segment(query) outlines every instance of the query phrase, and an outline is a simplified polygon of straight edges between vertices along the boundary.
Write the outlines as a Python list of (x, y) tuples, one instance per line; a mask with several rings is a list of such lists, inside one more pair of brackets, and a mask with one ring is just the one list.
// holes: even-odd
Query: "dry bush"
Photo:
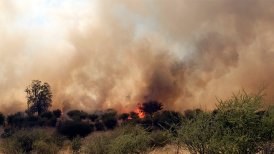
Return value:
[(32, 130), (30, 131), (22, 130), (15, 133), (10, 137), (3, 139), (0, 145), (1, 149), (0, 149), (3, 154), (7, 154), (28, 153), (43, 153), (54, 154), (58, 152), (62, 145), (62, 143), (64, 139), (63, 138), (56, 135), (53, 135), (43, 130)]

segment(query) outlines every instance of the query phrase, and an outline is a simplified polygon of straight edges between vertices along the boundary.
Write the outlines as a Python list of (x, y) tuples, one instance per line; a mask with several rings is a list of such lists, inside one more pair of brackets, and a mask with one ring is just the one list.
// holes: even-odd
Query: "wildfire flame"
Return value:
[(135, 114), (136, 112), (139, 118), (144, 118), (145, 116), (145, 114), (138, 108), (137, 108), (134, 110)]

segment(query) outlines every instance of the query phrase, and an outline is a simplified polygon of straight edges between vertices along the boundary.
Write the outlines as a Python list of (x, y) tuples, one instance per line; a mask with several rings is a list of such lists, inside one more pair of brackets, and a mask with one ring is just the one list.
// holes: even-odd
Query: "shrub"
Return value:
[(108, 134), (103, 133), (105, 134), (98, 134), (94, 135), (92, 139), (88, 140), (87, 142), (83, 148), (83, 152), (89, 154), (107, 154), (108, 152), (109, 145), (111, 140), (112, 140), (112, 136)]
[(57, 154), (59, 150), (58, 146), (56, 144), (52, 143), (48, 143), (45, 141), (40, 140), (36, 142), (33, 145), (33, 151), (35, 151), (31, 153), (44, 154)]
[(20, 128), (22, 127), (24, 123), (25, 117), (24, 113), (20, 112), (17, 112), (17, 113), (10, 115), (8, 115), (7, 120), (8, 124), (11, 126), (15, 127)]
[(151, 140), (148, 132), (145, 131), (142, 127), (130, 125), (126, 125), (128, 126), (120, 127), (112, 131), (105, 132), (97, 134), (93, 134), (95, 135), (89, 140), (84, 143), (85, 146), (83, 148), (83, 153), (100, 154), (105, 154), (130, 153), (138, 153), (143, 152), (149, 148), (151, 144)]
[(0, 114), (0, 126), (3, 126), (5, 121), (5, 117), (1, 112)]
[(148, 134), (144, 132), (137, 134), (132, 133), (120, 135), (116, 138), (112, 140), (109, 146), (109, 153), (115, 154), (134, 153), (140, 153), (146, 151), (149, 147), (150, 140)]
[(162, 110), (163, 106), (162, 103), (161, 103), (157, 101), (147, 101), (149, 102), (145, 102), (138, 108), (144, 113), (146, 114), (144, 115), (148, 115), (152, 116), (153, 114), (154, 113), (158, 111)]
[(61, 134), (66, 136), (71, 139), (77, 136), (84, 137), (91, 133), (93, 131), (93, 127), (90, 125), (85, 123), (74, 121), (65, 121), (65, 122), (60, 124), (58, 128), (58, 132)]
[(103, 120), (103, 122), (106, 128), (109, 129), (114, 129), (116, 127), (118, 123), (116, 118), (114, 117), (105, 117)]
[(11, 136), (14, 132), (14, 130), (10, 128), (5, 128), (3, 133), (1, 134), (1, 138), (7, 138)]
[(191, 120), (187, 120), (178, 130), (178, 136), (179, 140), (183, 146), (184, 146), (192, 153), (209, 153), (209, 145), (215, 130), (214, 131), (214, 127), (211, 124), (211, 118), (208, 113), (202, 113), (204, 114), (199, 114)]
[(74, 137), (71, 143), (71, 145), (73, 153), (79, 153), (82, 145), (81, 140), (81, 138), (77, 136), (75, 139)]
[(132, 111), (131, 113), (130, 111), (130, 117), (132, 120), (136, 120), (140, 118), (139, 117), (137, 113)]
[(96, 131), (104, 131), (105, 130), (104, 126), (101, 122), (97, 121), (95, 124)]
[(94, 122), (100, 117), (96, 114), (91, 114), (87, 116), (89, 117), (88, 118), (93, 122)]
[(194, 118), (198, 115), (203, 113), (204, 112), (200, 109), (196, 109), (192, 110), (188, 109), (189, 110), (185, 110), (184, 113), (184, 117), (189, 120), (193, 119)]
[(62, 113), (60, 109), (57, 109), (52, 111), (55, 117), (57, 118), (61, 117)]
[[(21, 153), (57, 153), (58, 150), (61, 146), (58, 145), (56, 141), (57, 139), (52, 135), (44, 131), (40, 130), (34, 130), (30, 131), (19, 131), (15, 133), (10, 137), (5, 139), (1, 142), (1, 152), (5, 154), (16, 153), (14, 154)], [(57, 141), (60, 142), (62, 141)]]
[(45, 118), (50, 119), (54, 116), (52, 112), (48, 111), (47, 112), (43, 112), (41, 115), (42, 118)]
[(221, 152), (225, 151), (231, 153), (254, 153), (259, 152), (261, 148), (260, 143), (266, 141), (271, 134), (266, 130), (263, 122), (264, 112), (258, 112), (262, 110), (263, 97), (262, 93), (254, 94), (248, 94), (244, 91), (236, 95), (234, 95), (230, 98), (226, 100), (219, 100), (219, 104), (217, 106), (218, 112), (214, 115), (213, 119), (217, 129), (214, 131), (213, 138), (215, 142), (215, 149)]
[(20, 146), (17, 141), (13, 138), (8, 138), (3, 140), (2, 140), (0, 145), (0, 149), (1, 153), (6, 154), (22, 154), (23, 152)]
[(152, 133), (151, 131), (150, 137), (151, 141), (151, 145), (149, 146), (154, 147), (162, 147), (170, 143), (171, 143), (172, 139), (171, 141), (172, 136), (169, 132), (165, 131), (153, 131)]
[(170, 129), (174, 129), (174, 127), (180, 126), (182, 122), (182, 117), (180, 113), (179, 112), (171, 111), (164, 111), (162, 112), (156, 113), (153, 118), (154, 125), (161, 129), (170, 130)]
[(24, 126), (27, 127), (33, 127), (38, 125), (39, 118), (37, 116), (33, 116), (31, 115), (25, 118), (25, 122)]
[(123, 114), (119, 115), (119, 119), (124, 121), (128, 120), (129, 116), (129, 114), (127, 113), (121, 113)]
[(72, 110), (67, 113), (67, 114), (71, 119), (76, 121), (80, 121), (87, 118), (88, 114), (86, 112), (78, 110)]
[(34, 138), (33, 134), (23, 133), (22, 134), (18, 134), (18, 136), (16, 137), (18, 144), (20, 148), (21, 150), (22, 148), (22, 152), (27, 153), (29, 153), (33, 148), (33, 144), (35, 139)]

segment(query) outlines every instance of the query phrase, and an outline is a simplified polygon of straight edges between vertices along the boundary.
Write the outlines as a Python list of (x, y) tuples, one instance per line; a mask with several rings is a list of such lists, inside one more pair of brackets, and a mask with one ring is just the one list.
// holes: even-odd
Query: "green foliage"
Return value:
[(150, 141), (147, 134), (142, 133), (142, 134), (135, 135), (133, 134), (126, 134), (118, 136), (118, 137), (111, 141), (110, 146), (109, 153), (117, 154), (132, 153), (140, 153), (146, 151), (149, 147), (149, 143)]
[(172, 142), (172, 134), (170, 132), (166, 131), (154, 131), (150, 133), (150, 141), (151, 139), (150, 147), (163, 147), (168, 144)]
[(96, 134), (89, 140), (87, 142), (83, 148), (83, 153), (90, 154), (107, 154), (108, 152), (109, 145), (111, 140), (112, 140), (112, 136), (108, 134), (104, 134), (106, 133), (102, 134)]
[(132, 126), (126, 125), (128, 126), (118, 128), (113, 131), (109, 132), (106, 132), (102, 134), (97, 134), (93, 136), (90, 140), (88, 140), (83, 149), (84, 154), (85, 153), (94, 154), (107, 154), (134, 153), (140, 153), (145, 151), (150, 147), (151, 143), (151, 139), (149, 133), (144, 130), (143, 128), (136, 126)]
[(261, 93), (254, 95), (250, 95), (244, 92), (237, 94), (225, 101), (220, 100), (216, 110), (211, 113), (202, 112), (201, 110), (188, 111), (187, 115), (182, 127), (178, 131), (179, 138), (181, 142), (190, 152), (197, 153), (255, 153), (260, 151), (271, 141), (272, 143), (272, 128), (272, 118), (270, 110), (265, 113), (262, 109), (263, 97)]
[(10, 137), (3, 140), (0, 145), (1, 147), (1, 152), (5, 154), (16, 153), (14, 154), (21, 153), (47, 153), (51, 154), (57, 153), (61, 146), (58, 145), (57, 142), (63, 142), (54, 136), (53, 135), (41, 130), (33, 130), (31, 131), (19, 131), (14, 134)]
[(185, 118), (190, 120), (193, 119), (199, 114), (203, 113), (204, 112), (200, 109), (196, 109), (192, 110), (189, 109), (184, 112), (184, 116)]
[(116, 130), (116, 132), (114, 132), (115, 137), (116, 136), (111, 142), (109, 146), (109, 153), (117, 154), (130, 153), (140, 153), (146, 151), (150, 146), (151, 139), (150, 138), (149, 133), (144, 130), (143, 128), (136, 126), (127, 126)]
[(93, 126), (92, 126), (88, 124), (76, 121), (66, 121), (62, 123), (61, 123), (58, 128), (58, 132), (61, 134), (66, 136), (71, 139), (77, 136), (84, 137), (91, 133), (93, 130)]
[(51, 105), (52, 101), (52, 94), (50, 86), (48, 83), (43, 83), (42, 85), (42, 82), (38, 80), (33, 80), (31, 84), (31, 85), (28, 86), (25, 91), (27, 94), (28, 113), (31, 114), (36, 113), (37, 111), (38, 115), (40, 115), (44, 112), (48, 111), (48, 109)]
[(255, 95), (249, 95), (244, 92), (242, 92), (225, 101), (220, 100), (217, 108), (218, 112), (214, 116), (213, 118), (215, 122), (216, 129), (214, 137), (215, 142), (221, 144), (223, 148), (218, 151), (224, 151), (234, 153), (255, 153), (260, 150), (259, 143), (264, 139), (262, 118), (257, 112), (262, 109), (263, 97), (260, 93)]
[(176, 129), (173, 127), (177, 127), (181, 125), (182, 121), (182, 116), (179, 112), (171, 111), (164, 111), (162, 112), (156, 113), (153, 118), (154, 125), (161, 129), (167, 130), (174, 129)]
[(184, 123), (182, 127), (178, 130), (178, 134), (179, 140), (191, 153), (201, 153), (199, 154), (209, 153), (209, 148), (208, 146), (210, 142), (212, 135), (214, 132), (214, 130), (212, 126), (211, 125), (211, 119), (209, 114), (205, 113), (200, 113), (202, 114), (197, 114), (194, 118), (185, 122)]
[(80, 152), (80, 150), (82, 145), (81, 141), (82, 142), (80, 137), (76, 136), (78, 137), (73, 138), (72, 143), (71, 141), (71, 145), (73, 153), (75, 153), (75, 154)]
[(47, 143), (46, 141), (40, 140), (36, 142), (33, 145), (33, 151), (35, 151), (31, 153), (42, 154), (57, 154), (60, 149), (61, 148), (57, 147), (54, 143)]
[(16, 139), (12, 138), (8, 138), (3, 140), (2, 140), (0, 144), (0, 149), (1, 153), (6, 154), (22, 154), (23, 152), (23, 150), (22, 150), (20, 145)]

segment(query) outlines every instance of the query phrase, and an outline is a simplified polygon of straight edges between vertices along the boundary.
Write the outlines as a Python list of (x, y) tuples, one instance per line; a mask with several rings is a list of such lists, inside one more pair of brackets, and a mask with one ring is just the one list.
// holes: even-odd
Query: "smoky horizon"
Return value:
[(7, 113), (12, 113), (26, 109), (27, 103), (25, 90), (32, 80), (39, 80), (50, 84), (53, 96), (52, 109), (61, 108), (66, 111), (76, 109), (88, 111), (102, 110), (113, 108), (119, 111), (126, 112), (134, 110), (138, 104), (152, 100), (156, 100), (163, 103), (164, 108), (179, 111), (199, 107), (206, 109), (215, 108), (216, 98), (226, 98), (243, 89), (251, 93), (256, 92), (262, 86), (266, 86), (267, 100), (272, 100), (274, 92), (274, 33), (273, 29), (274, 17), (274, 1), (268, 0), (263, 1), (253, 0), (205, 0), (201, 1), (185, 0), (174, 0), (170, 1), (160, 0), (118, 0), (114, 1), (108, 0), (24, 0), (0, 0), (0, 112)]

